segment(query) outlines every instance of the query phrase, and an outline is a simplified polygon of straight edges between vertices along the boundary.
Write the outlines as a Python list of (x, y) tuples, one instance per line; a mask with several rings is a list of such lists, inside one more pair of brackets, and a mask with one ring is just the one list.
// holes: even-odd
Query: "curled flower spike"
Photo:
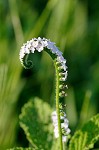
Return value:
[[(44, 50), (48, 52), (54, 59), (57, 67), (59, 71), (59, 81), (61, 81), (61, 87), (63, 87), (65, 80), (66, 82), (67, 76), (67, 70), (66, 61), (62, 55), (62, 52), (58, 50), (58, 49), (55, 44), (56, 43), (54, 43), (47, 39), (38, 37), (39, 38), (34, 38), (29, 41), (26, 42), (28, 43), (23, 44), (23, 45), (20, 50), (19, 57), (22, 65), (26, 68), (32, 68), (33, 66), (33, 62), (30, 60), (28, 60), (28, 57), (30, 53), (35, 53), (35, 51), (42, 52)], [(62, 88), (60, 91), (59, 96), (62, 97), (66, 96), (67, 94), (65, 92), (65, 88)]]
[(55, 58), (56, 56), (57, 61), (60, 65), (60, 67), (62, 67), (64, 71), (67, 75), (66, 68), (67, 70), (66, 61), (62, 55), (62, 52), (58, 50), (58, 48), (54, 45), (56, 44), (47, 39), (38, 37), (39, 38), (33, 38), (32, 40), (28, 41), (26, 42), (28, 43), (23, 44), (23, 45), (20, 50), (19, 57), (22, 64), (25, 68), (29, 68), (28, 67), (24, 65), (24, 57), (29, 54), (31, 53), (35, 53), (35, 51), (41, 52), (42, 51), (46, 49), (47, 49), (50, 51), (48, 52), (54, 54)]
[(20, 60), (22, 65), (26, 68), (28, 69), (34, 66), (32, 60), (29, 60), (29, 56), (32, 52), (33, 55), (35, 52), (39, 52), (46, 51), (52, 58), (54, 62), (56, 73), (56, 110), (52, 115), (52, 117), (54, 128), (55, 137), (58, 138), (59, 136), (60, 146), (60, 150), (63, 150), (62, 140), (64, 142), (68, 141), (67, 140), (67, 136), (70, 132), (69, 128), (68, 127), (68, 122), (66, 118), (66, 115), (63, 110), (63, 105), (61, 105), (61, 98), (65, 97), (67, 95), (66, 92), (67, 87), (66, 83), (67, 77), (67, 70), (66, 61), (62, 55), (62, 52), (56, 47), (55, 43), (54, 43), (49, 40), (45, 38), (43, 38), (37, 37), (39, 38), (34, 38), (28, 41), (24, 44), (23, 45), (20, 50), (19, 57)]

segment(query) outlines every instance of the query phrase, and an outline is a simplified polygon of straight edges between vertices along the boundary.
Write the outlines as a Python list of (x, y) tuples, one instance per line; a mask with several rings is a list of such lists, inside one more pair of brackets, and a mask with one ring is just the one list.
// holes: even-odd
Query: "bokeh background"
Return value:
[[(68, 118), (70, 121), (70, 125), (72, 133), (73, 134), (75, 130), (81, 127), (90, 117), (99, 112), (99, 1), (87, 0), (0, 0), (0, 150), (4, 150), (11, 147), (18, 146), (28, 147), (28, 142), (23, 131), (19, 125), (19, 121), (18, 117), (21, 111), (22, 106), (32, 97), (38, 96), (48, 103), (54, 108), (55, 106), (55, 72), (52, 60), (46, 53), (42, 53), (37, 55), (33, 58), (34, 64), (33, 69), (29, 70), (25, 70), (21, 65), (19, 61), (19, 51), (22, 44), (28, 40), (34, 37), (45, 37), (56, 43), (57, 46), (59, 47), (67, 61), (68, 71), (68, 78), (67, 83), (69, 87), (67, 91), (68, 95), (65, 100), (67, 105), (66, 109)], [(95, 145), (95, 147), (99, 147), (98, 141)]]

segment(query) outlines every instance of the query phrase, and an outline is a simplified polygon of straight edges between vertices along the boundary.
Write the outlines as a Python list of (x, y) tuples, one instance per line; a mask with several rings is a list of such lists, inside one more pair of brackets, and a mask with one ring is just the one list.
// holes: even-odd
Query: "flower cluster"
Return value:
[(60, 51), (59, 50), (55, 45), (56, 44), (47, 39), (38, 37), (39, 38), (34, 38), (29, 41), (28, 41), (24, 44), (23, 45), (21, 48), (19, 55), (20, 60), (23, 65), (23, 60), (25, 56), (26, 55), (32, 53), (34, 53), (36, 51), (40, 52), (44, 50), (46, 48), (53, 54), (57, 57), (56, 58), (57, 62), (61, 64), (61, 68), (59, 68), (64, 70), (64, 78), (61, 78), (61, 80), (66, 80), (67, 74), (67, 70), (66, 72), (67, 67), (66, 65), (66, 61), (62, 55), (62, 52)]
[[(61, 127), (62, 137), (62, 141), (65, 142), (68, 140), (68, 136), (70, 133), (70, 129), (68, 128), (69, 122), (67, 118), (66, 117), (66, 113), (62, 111), (61, 113), (60, 111), (60, 115)], [(59, 137), (58, 126), (58, 120), (56, 111), (55, 110), (52, 114), (52, 119), (54, 128), (54, 132), (55, 138), (58, 138)]]
[[(25, 58), (28, 58), (24, 56), (26, 56), (30, 54), (30, 53), (34, 53), (36, 51), (40, 52), (44, 50), (44, 49), (48, 49), (51, 53), (55, 55), (56, 60), (56, 64), (59, 70), (59, 75), (60, 85), (59, 89), (60, 89), (59, 97), (63, 97), (66, 96), (65, 90), (67, 87), (64, 82), (66, 81), (67, 77), (67, 70), (66, 61), (62, 55), (62, 52), (60, 51), (59, 50), (56, 46), (55, 43), (54, 43), (47, 39), (38, 37), (39, 38), (34, 38), (29, 41), (28, 41), (24, 44), (23, 45), (21, 48), (19, 55), (19, 57), (21, 62), (24, 67), (28, 68), (29, 64), (32, 64), (33, 63)], [(24, 65), (28, 64), (27, 66)], [(25, 63), (26, 61), (26, 64)]]

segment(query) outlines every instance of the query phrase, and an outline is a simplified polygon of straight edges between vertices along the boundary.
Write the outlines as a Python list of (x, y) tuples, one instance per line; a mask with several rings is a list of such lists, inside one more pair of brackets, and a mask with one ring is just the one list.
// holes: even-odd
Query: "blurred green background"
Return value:
[[(70, 121), (70, 125), (72, 133), (77, 129), (81, 127), (90, 117), (99, 112), (99, 1), (87, 0), (0, 0), (0, 150), (4, 150), (11, 147), (18, 146), (29, 146), (23, 131), (20, 127), (18, 117), (21, 111), (22, 106), (32, 97), (38, 96), (55, 108), (55, 73), (53, 63), (50, 57), (46, 53), (42, 53), (34, 56), (33, 62), (34, 60), (34, 65), (33, 69), (29, 70), (25, 70), (21, 65), (19, 61), (19, 52), (21, 45), (25, 42), (30, 39), (38, 36), (47, 38), (56, 43), (57, 46), (59, 47), (67, 61), (68, 71), (68, 78), (67, 83), (69, 87), (67, 91), (68, 95), (65, 100), (67, 105), (66, 109), (68, 118)], [(94, 146), (97, 147), (98, 143)]]

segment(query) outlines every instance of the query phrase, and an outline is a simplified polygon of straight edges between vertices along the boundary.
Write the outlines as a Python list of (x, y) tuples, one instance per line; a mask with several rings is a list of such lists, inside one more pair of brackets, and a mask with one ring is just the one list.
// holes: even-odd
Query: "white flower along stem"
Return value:
[(57, 111), (53, 112), (52, 117), (54, 128), (55, 137), (60, 139), (60, 150), (63, 150), (63, 146), (62, 142), (66, 142), (67, 140), (67, 136), (70, 132), (70, 129), (68, 127), (68, 120), (66, 118), (66, 113), (65, 115), (62, 103), (61, 98), (66, 96), (66, 92), (65, 91), (67, 87), (67, 84), (66, 86), (65, 82), (67, 78), (67, 70), (66, 61), (62, 55), (62, 52), (54, 45), (56, 44), (47, 39), (38, 37), (39, 38), (34, 38), (29, 41), (26, 42), (28, 43), (23, 44), (20, 51), (19, 56), (21, 63), (25, 68), (29, 68), (33, 67), (33, 64), (31, 60), (28, 60), (28, 55), (31, 53), (35, 53), (35, 51), (42, 52), (44, 50), (48, 53), (49, 53), (52, 58), (54, 61), (54, 63), (56, 71), (56, 110)]

